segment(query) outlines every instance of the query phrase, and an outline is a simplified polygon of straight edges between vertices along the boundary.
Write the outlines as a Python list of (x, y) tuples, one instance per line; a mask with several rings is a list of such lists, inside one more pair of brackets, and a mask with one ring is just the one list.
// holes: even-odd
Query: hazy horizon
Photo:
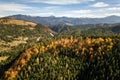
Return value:
[(64, 17), (69, 18), (104, 18), (113, 16), (120, 17), (119, 15), (113, 15), (101, 17), (71, 17), (67, 16), (69, 17), (65, 16), (56, 16), (52, 15), (46, 16), (37, 16), (24, 14), (12, 14), (14, 15), (9, 15), (0, 17), (1, 18), (13, 16), (14, 16), (18, 15), (16, 16), (20, 15), (24, 16), (37, 17), (51, 17), (60, 18)]

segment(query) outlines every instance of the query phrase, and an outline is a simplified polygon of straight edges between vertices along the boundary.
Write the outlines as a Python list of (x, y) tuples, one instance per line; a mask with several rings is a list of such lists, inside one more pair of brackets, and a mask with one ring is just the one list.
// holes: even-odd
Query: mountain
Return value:
[(47, 17), (31, 16), (23, 15), (19, 14), (17, 15), (7, 16), (8, 18), (12, 18), (16, 19), (29, 21), (38, 23), (48, 26), (50, 26), (62, 24), (67, 24), (65, 23), (73, 25), (89, 24), (95, 24), (104, 23), (111, 24), (116, 23), (120, 23), (120, 16), (113, 16), (115, 15), (111, 16), (110, 16), (102, 18), (77, 18), (63, 17), (57, 17), (53, 16)]
[(27, 21), (19, 20), (11, 18), (0, 18), (0, 24), (9, 24), (20, 25), (24, 25), (22, 26), (26, 25), (27, 27), (27, 25), (32, 26), (36, 26), (38, 24), (36, 23)]
[(17, 38), (22, 38), (20, 37), (25, 38), (26, 38), (26, 37), (30, 39), (37, 39), (35, 38), (43, 36), (47, 36), (51, 37), (50, 33), (51, 33), (55, 34), (56, 33), (49, 28), (48, 27), (41, 24), (39, 24), (32, 22), (20, 20), (7, 18), (0, 18), (0, 39), (6, 41), (7, 42), (15, 40)]
[(16, 25), (16, 27), (19, 26), (21, 26), (21, 28), (24, 26), (29, 27), (31, 30), (36, 28), (36, 29), (40, 31), (40, 29), (42, 33), (42, 31), (46, 32), (49, 32), (54, 33), (51, 29), (46, 26), (42, 25), (43, 24), (38, 24), (34, 22), (27, 21), (23, 20), (19, 20), (12, 18), (0, 18), (0, 24), (3, 25), (11, 25), (9, 26), (14, 25)]
[(64, 25), (60, 24), (58, 25), (52, 26), (49, 28), (58, 33), (59, 33), (67, 31), (71, 31), (73, 28), (73, 26), (66, 24), (62, 24)]

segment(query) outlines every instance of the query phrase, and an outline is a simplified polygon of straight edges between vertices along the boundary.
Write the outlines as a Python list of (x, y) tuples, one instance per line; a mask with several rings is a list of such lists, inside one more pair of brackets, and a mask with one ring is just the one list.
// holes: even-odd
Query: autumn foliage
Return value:
[[(116, 59), (113, 59), (116, 56), (112, 53), (116, 43), (114, 39), (109, 37), (102, 38), (102, 37), (95, 38), (85, 37), (86, 38), (80, 37), (74, 37), (72, 36), (68, 38), (63, 38), (56, 40), (50, 42), (52, 43), (45, 45), (34, 46), (28, 49), (20, 55), (20, 56), (6, 72), (5, 70), (5, 73), (4, 80), (11, 80), (16, 79), (16, 80), (21, 78), (24, 79), (29, 80), (29, 78), (34, 79), (41, 79), (39, 80), (46, 79), (50, 79), (65, 80), (69, 80), (74, 79), (72, 80), (81, 79), (89, 79), (89, 78), (92, 74), (92, 78), (90, 79), (98, 79), (98, 76), (101, 78), (99, 79), (110, 79), (111, 76), (114, 80), (119, 74), (119, 70), (118, 72), (116, 72), (119, 68), (118, 63), (116, 68), (111, 66), (116, 63)], [(111, 62), (111, 64), (108, 63), (111, 58), (115, 62)], [(101, 75), (97, 75), (98, 74), (97, 70), (101, 72), (99, 73), (104, 73)], [(111, 56), (109, 60), (109, 57), (110, 55), (114, 57), (112, 58)], [(117, 74), (116, 75), (112, 74), (112, 73), (112, 72)], [(88, 73), (84, 73), (87, 71), (89, 71)], [(102, 69), (103, 65), (105, 68)], [(106, 67), (111, 67), (111, 68), (106, 69), (108, 68)], [(111, 73), (111, 74), (108, 74), (107, 71), (110, 73)], [(94, 69), (97, 69), (95, 72)], [(88, 75), (86, 78), (85, 75)], [(93, 69), (90, 68), (93, 67)]]
[(18, 73), (27, 63), (30, 59), (32, 55), (37, 54), (38, 53), (38, 49), (35, 45), (34, 47), (28, 49), (20, 55), (20, 56), (13, 64), (6, 72), (5, 70), (5, 76), (3, 80), (12, 80), (16, 77)]

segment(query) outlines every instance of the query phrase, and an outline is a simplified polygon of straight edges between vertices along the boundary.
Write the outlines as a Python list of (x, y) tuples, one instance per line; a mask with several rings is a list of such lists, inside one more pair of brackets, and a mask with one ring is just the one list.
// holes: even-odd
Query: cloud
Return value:
[(120, 16), (120, 7), (108, 7), (110, 8), (106, 8), (92, 9), (88, 9), (84, 10), (86, 9), (82, 10), (81, 9), (79, 10), (75, 10), (69, 11), (63, 14), (59, 14), (59, 16), (63, 16), (72, 17), (77, 17), (75, 18), (80, 17), (85, 17), (98, 18), (109, 16), (114, 15)]
[(57, 17), (64, 17), (62, 16), (68, 17), (72, 17), (76, 18), (83, 17), (96, 17), (94, 14), (93, 15), (91, 10), (70, 10), (72, 11), (67, 11), (63, 12), (65, 11), (61, 12), (52, 12), (52, 11), (48, 13), (48, 11), (40, 12), (39, 11), (36, 13), (32, 13), (28, 15), (37, 16), (44, 16), (44, 17), (53, 15)]
[(53, 10), (51, 11), (56, 10), (63, 8), (60, 6), (49, 6), (42, 8), (45, 10)]
[(57, 6), (49, 6), (51, 7), (47, 7), (41, 8), (45, 11), (38, 10), (40, 9), (35, 9), (35, 10), (30, 12), (26, 12), (25, 14), (35, 16), (44, 16), (44, 17), (53, 15), (57, 17), (64, 17), (62, 16), (69, 17), (75, 17), (76, 18), (83, 17), (98, 18), (109, 16), (113, 15), (117, 15), (120, 16), (120, 7), (113, 7), (105, 8), (101, 8), (97, 9), (99, 8), (95, 9), (79, 9), (69, 10), (67, 9), (63, 10), (63, 8), (58, 6), (58, 8), (54, 8)]
[(54, 15), (56, 14), (51, 12), (49, 13), (43, 12), (41, 13), (29, 13), (26, 15), (37, 16), (42, 16), (44, 17)]
[[(107, 4), (106, 6), (102, 4), (106, 4), (107, 3), (102, 2), (98, 2), (99, 4), (99, 6), (96, 2), (97, 6), (95, 6), (95, 3), (94, 6), (90, 7), (91, 6), (90, 4), (92, 3), (89, 4), (89, 2), (87, 4), (89, 5), (85, 5), (83, 6), (79, 5), (81, 6), (68, 5), (71, 7), (69, 7), (65, 5), (62, 4), (76, 4), (88, 1), (94, 1), (95, 0), (67, 0), (69, 1), (65, 0), (60, 0), (62, 1), (55, 0), (35, 0), (41, 2), (39, 3), (39, 5), (34, 4), (34, 3), (29, 4), (27, 3), (23, 4), (17, 3), (0, 3), (0, 16), (5, 16), (17, 14), (22, 14), (36, 16), (49, 16), (53, 15), (57, 17), (63, 17), (61, 16), (72, 17), (77, 17), (75, 18), (82, 17), (89, 17), (94, 18), (98, 17), (96, 18), (103, 17), (113, 15), (120, 15), (120, 8), (119, 4), (115, 5), (111, 5)], [(43, 3), (54, 4), (50, 1), (57, 1), (53, 3), (56, 4), (60, 4), (58, 5), (46, 5), (40, 4)], [(98, 7), (99, 8), (92, 8), (94, 7)], [(84, 6), (86, 7), (84, 9)], [(32, 0), (34, 1), (36, 1), (34, 0)]]
[(73, 13), (78, 13), (81, 14), (79, 13), (84, 14), (89, 13), (93, 11), (90, 10), (74, 10), (70, 12)]
[(96, 15), (94, 15), (94, 11), (89, 9), (84, 10), (80, 9), (81, 10), (74, 10), (70, 11), (66, 14), (63, 16), (73, 17), (77, 17), (75, 18), (80, 17), (99, 17)]
[(101, 8), (94, 11), (94, 12), (99, 13), (101, 13), (103, 15), (107, 13), (108, 14), (115, 13), (119, 13), (120, 15), (120, 7), (110, 7), (108, 8)]
[(110, 5), (103, 2), (98, 2), (94, 4), (93, 3), (92, 7), (106, 7)]
[(24, 11), (28, 9), (31, 9), (31, 7), (21, 4), (11, 3), (0, 3), (0, 11), (8, 11), (19, 12)]
[(97, 17), (104, 17), (114, 15), (120, 16), (120, 7), (111, 7), (107, 8), (101, 8), (93, 10), (92, 13), (89, 13), (95, 15)]
[(120, 11), (120, 7), (111, 7), (113, 8), (109, 8), (106, 10), (116, 11)]
[(66, 4), (78, 4), (83, 2), (96, 1), (94, 0), (59, 0), (61, 1), (57, 0), (29, 0), (30, 2), (34, 2), (39, 3), (37, 2), (41, 3), (54, 4), (61, 4), (59, 5)]
[(116, 4), (116, 6), (120, 6), (120, 4)]

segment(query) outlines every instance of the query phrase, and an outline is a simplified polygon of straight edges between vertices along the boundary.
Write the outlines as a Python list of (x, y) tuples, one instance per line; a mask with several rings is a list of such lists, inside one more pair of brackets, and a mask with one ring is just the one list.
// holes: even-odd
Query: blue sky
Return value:
[(104, 17), (114, 15), (120, 16), (120, 0), (1, 0), (0, 3), (0, 17), (11, 15), (19, 14), (35, 16), (49, 16), (53, 15), (57, 17), (64, 17), (62, 16), (71, 17), (89, 17), (93, 18), (98, 17), (96, 18), (100, 17)]

